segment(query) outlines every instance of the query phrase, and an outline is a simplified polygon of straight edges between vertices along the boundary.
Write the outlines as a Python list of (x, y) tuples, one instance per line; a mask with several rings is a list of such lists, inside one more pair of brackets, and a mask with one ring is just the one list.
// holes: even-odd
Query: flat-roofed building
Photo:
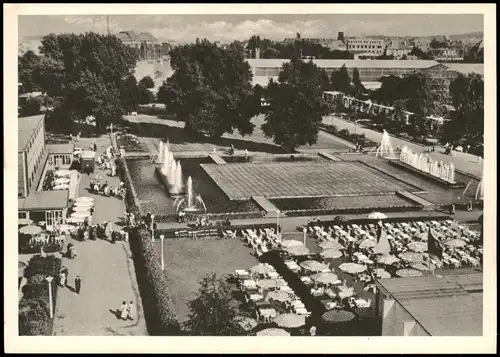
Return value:
[[(375, 82), (379, 81), (381, 77), (393, 75), (401, 76), (418, 71), (428, 70), (432, 68), (442, 66), (438, 62), (430, 60), (364, 60), (360, 59), (348, 60), (342, 60), (316, 59), (312, 61), (321, 68), (325, 70), (329, 76), (334, 71), (340, 69), (344, 64), (351, 78), (355, 67), (359, 70), (360, 78), (361, 82)], [(247, 59), (252, 71), (254, 84), (267, 85), (270, 78), (277, 79), (281, 68), (283, 64), (290, 61), (287, 59)]]
[(35, 115), (37, 116), (23, 117), (18, 119), (18, 197), (26, 197), (35, 190), (34, 184), (40, 169), (43, 169), (47, 154), (45, 143), (45, 134), (44, 115)]
[(369, 52), (381, 55), (384, 53), (384, 50), (387, 45), (386, 40), (383, 38), (359, 37), (347, 37), (346, 42), (347, 50), (352, 53), (363, 52)]
[(472, 269), (455, 273), (451, 268), (446, 272), (439, 272), (440, 275), (408, 278), (401, 278), (381, 279), (377, 281), (377, 289), (376, 304), (378, 312), (382, 315), (382, 336), (481, 336), (483, 332), (482, 324), (483, 304), (482, 272)]

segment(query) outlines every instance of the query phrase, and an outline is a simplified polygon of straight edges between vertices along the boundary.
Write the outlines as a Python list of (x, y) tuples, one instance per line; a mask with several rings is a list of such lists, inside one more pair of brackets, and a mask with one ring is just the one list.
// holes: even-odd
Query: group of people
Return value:
[[(68, 281), (69, 271), (67, 267), (63, 266), (60, 271), (59, 276), (59, 286), (62, 287), (68, 287)], [(76, 293), (79, 294), (81, 290), (81, 279), (79, 275), (75, 276), (74, 287)]]
[(122, 181), (119, 186), (113, 187), (109, 185), (107, 181), (101, 184), (98, 176), (91, 181), (90, 186), (90, 192), (97, 194), (101, 194), (108, 197), (116, 197), (120, 199), (124, 199), (126, 194), (126, 190), (125, 186)]
[(123, 301), (121, 306), (119, 310), (120, 314), (120, 319), (125, 320), (134, 320), (137, 313), (135, 304), (131, 300), (127, 305), (126, 301)]

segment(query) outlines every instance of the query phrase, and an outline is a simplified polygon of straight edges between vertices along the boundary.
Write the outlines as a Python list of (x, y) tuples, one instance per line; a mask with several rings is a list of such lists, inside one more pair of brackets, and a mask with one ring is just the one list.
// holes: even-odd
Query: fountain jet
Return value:
[(387, 131), (385, 130), (384, 129), (380, 145), (378, 147), (375, 154), (377, 158), (379, 156), (384, 157), (384, 153), (387, 157), (391, 158), (395, 157), (393, 148), (390, 141), (390, 137)]

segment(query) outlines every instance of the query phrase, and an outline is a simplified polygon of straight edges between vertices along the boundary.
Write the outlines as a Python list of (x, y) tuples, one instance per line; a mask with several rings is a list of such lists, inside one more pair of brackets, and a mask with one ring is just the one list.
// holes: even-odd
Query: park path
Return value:
[[(444, 147), (436, 146), (437, 151), (431, 154), (432, 158), (448, 163), (453, 162), (455, 168), (480, 178), (482, 177), (483, 166), (482, 159), (480, 163), (477, 156), (467, 153), (453, 152), (453, 156), (445, 155), (444, 152)], [(332, 123), (340, 129), (346, 129), (353, 133), (364, 134), (369, 139), (375, 142), (380, 143), (382, 137), (382, 133), (356, 125), (352, 122), (333, 116), (328, 116), (323, 119), (323, 124), (332, 125)], [(415, 151), (423, 151), (428, 147), (412, 142), (391, 136), (391, 141), (393, 148), (406, 146)]]
[[(63, 258), (63, 264), (69, 269), (68, 288), (59, 288), (56, 306), (54, 329), (54, 335), (75, 336), (145, 336), (147, 332), (142, 310), (142, 304), (137, 285), (134, 266), (128, 243), (118, 242), (114, 244), (104, 240), (82, 242), (72, 239), (72, 243), (76, 246), (77, 257), (73, 260)], [(86, 196), (95, 198), (95, 210), (93, 218), (93, 222), (97, 223), (110, 220), (116, 230), (125, 209), (124, 202), (116, 198), (93, 195), (88, 192), (91, 176), (84, 174), (81, 178), (78, 191), (79, 196)], [(117, 310), (124, 300), (128, 302), (133, 300), (137, 307), (137, 318), (133, 321), (124, 321), (119, 319), (109, 310)], [(109, 137), (105, 136), (97, 139), (81, 139), (79, 144), (84, 148), (88, 147), (90, 143), (96, 141), (100, 155), (110, 143)], [(73, 292), (74, 280), (77, 274), (82, 278), (82, 286), (80, 294)], [(102, 179), (107, 180), (110, 185), (115, 186), (119, 183), (119, 177), (110, 177), (101, 170)]]

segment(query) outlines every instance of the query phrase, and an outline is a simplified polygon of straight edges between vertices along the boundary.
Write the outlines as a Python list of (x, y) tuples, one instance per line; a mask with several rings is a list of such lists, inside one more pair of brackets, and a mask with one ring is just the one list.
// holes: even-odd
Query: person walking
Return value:
[(65, 284), (64, 284), (67, 288), (68, 281), (69, 271), (67, 267), (64, 267), (63, 272), (65, 276)]
[(79, 294), (81, 289), (81, 279), (77, 274), (77, 277), (75, 279), (75, 290), (77, 294)]
[(128, 307), (128, 319), (133, 320), (135, 319), (136, 315), (136, 307), (132, 300), (129, 304)]
[(66, 286), (66, 276), (63, 270), (62, 269), (59, 275), (59, 285), (62, 287)]
[(121, 306), (119, 310), (121, 314), (120, 313), (120, 318), (123, 320), (127, 320), (128, 318), (128, 306), (126, 302), (124, 301), (123, 301)]

